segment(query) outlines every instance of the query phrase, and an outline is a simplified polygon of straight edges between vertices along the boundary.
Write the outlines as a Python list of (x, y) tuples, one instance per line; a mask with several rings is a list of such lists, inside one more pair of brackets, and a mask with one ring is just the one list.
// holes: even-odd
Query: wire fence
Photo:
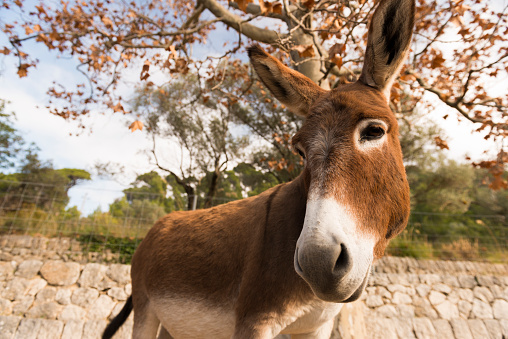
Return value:
[[(7, 181), (0, 180), (0, 235), (25, 235), (64, 238), (71, 238), (80, 245), (73, 250), (92, 254), (92, 258), (99, 261), (113, 260), (128, 263), (138, 244), (157, 219), (172, 211), (185, 209), (187, 196), (176, 198), (148, 192), (116, 191), (118, 198), (111, 202), (105, 211), (98, 209), (85, 215), (77, 206), (69, 206), (69, 187), (35, 183)], [(474, 260), (501, 262), (508, 262), (508, 224), (504, 215), (480, 215), (413, 212), (406, 230), (391, 242), (386, 253), (391, 255), (433, 259)], [(90, 205), (95, 201), (85, 201), (97, 196), (97, 190), (78, 186), (82, 194), (82, 202)], [(223, 198), (213, 199), (212, 205), (223, 204), (233, 199)], [(206, 199), (198, 195), (195, 200), (197, 206), (203, 206)], [(91, 194), (87, 194), (87, 190), (95, 190)], [(98, 193), (108, 193), (106, 189)]]

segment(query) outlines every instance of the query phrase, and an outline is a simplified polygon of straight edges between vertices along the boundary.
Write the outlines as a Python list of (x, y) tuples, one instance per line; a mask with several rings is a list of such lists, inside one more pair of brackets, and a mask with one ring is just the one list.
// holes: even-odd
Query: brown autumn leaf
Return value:
[(253, 0), (234, 0), (235, 3), (237, 3), (239, 8), (244, 12), (246, 12), (247, 6), (248, 4), (253, 2)]
[(432, 59), (431, 64), (431, 68), (435, 69), (436, 68), (442, 67), (445, 61), (445, 60), (441, 54), (436, 54), (436, 56)]
[(435, 136), (434, 139), (437, 146), (442, 149), (448, 149), (449, 151), (449, 147), (446, 141), (442, 139), (438, 136)]
[(292, 50), (296, 50), (299, 54), (300, 57), (313, 57), (315, 56), (315, 52), (312, 44), (308, 45), (296, 45), (292, 47)]
[(273, 13), (275, 13), (281, 15), (282, 15), (282, 4), (280, 3), (275, 3), (274, 5), (273, 3), (272, 9)]
[(28, 76), (27, 75), (27, 69), (31, 66), (28, 64), (22, 64), (18, 66), (18, 71), (17, 73), (20, 78)]
[(25, 25), (25, 34), (28, 35), (33, 33), (34, 31), (30, 28), (31, 27), (27, 25), (26, 27)]
[(149, 74), (150, 62), (147, 60), (146, 60), (143, 65), (142, 70), (140, 74), (140, 80), (145, 80), (151, 75)]
[(315, 0), (307, 0), (303, 2), (303, 4), (306, 8), (310, 10), (315, 4)]
[(144, 125), (143, 124), (141, 121), (137, 120), (136, 120), (129, 126), (129, 130), (130, 128), (131, 132), (133, 132), (137, 130), (142, 130)]
[(10, 54), (10, 50), (6, 47), (4, 47), (1, 51), (0, 49), (0, 54), (8, 55)]
[(112, 108), (114, 112), (124, 112), (124, 109), (120, 102), (118, 103), (114, 106)]

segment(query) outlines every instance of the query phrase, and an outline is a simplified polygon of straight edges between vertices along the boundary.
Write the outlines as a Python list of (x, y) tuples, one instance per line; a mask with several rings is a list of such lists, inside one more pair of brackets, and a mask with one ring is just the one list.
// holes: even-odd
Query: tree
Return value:
[[(206, 189), (202, 189), (206, 196), (205, 207), (210, 207), (213, 199), (216, 195), (220, 178), (230, 159), (239, 157), (240, 152), (247, 144), (246, 138), (239, 136), (233, 136), (230, 131), (232, 125), (229, 108), (212, 92), (207, 96), (202, 96), (198, 77), (193, 74), (187, 74), (163, 87), (155, 88), (148, 86), (139, 90), (133, 104), (134, 110), (144, 118), (153, 141), (152, 155), (158, 167), (171, 175), (174, 179), (184, 190), (188, 198), (188, 209), (191, 209), (197, 186), (208, 175)], [(180, 155), (176, 157), (178, 159), (179, 173), (160, 164), (156, 144), (157, 139), (169, 139), (175, 141), (180, 148)], [(175, 152), (172, 157), (165, 158), (175, 158)]]
[(25, 141), (15, 128), (12, 121), (15, 117), (14, 113), (5, 113), (5, 101), (0, 98), (0, 168), (6, 169), (14, 167), (21, 162), (26, 151), (30, 150), (34, 151), (34, 145), (27, 146)]
[[(333, 87), (340, 82), (357, 78), (362, 65), (367, 24), (376, 1), (356, 1), (328, 0), (260, 1), (258, 5), (251, 0), (197, 0), (189, 2), (181, 0), (138, 2), (102, 1), (41, 3), (33, 8), (18, 0), (7, 0), (2, 3), (3, 10), (13, 14), (12, 21), (1, 21), (0, 26), (10, 44), (0, 48), (0, 53), (17, 57), (19, 77), (27, 76), (30, 68), (37, 66), (37, 60), (26, 48), (25, 42), (34, 40), (61, 55), (74, 57), (79, 63), (78, 68), (88, 80), (72, 89), (56, 86), (47, 90), (51, 98), (64, 104), (50, 103), (51, 112), (67, 119), (78, 119), (88, 114), (91, 106), (98, 103), (105, 105), (114, 112), (125, 112), (124, 101), (116, 90), (135, 59), (140, 63), (140, 81), (150, 81), (150, 71), (155, 67), (171, 74), (186, 73), (192, 68), (197, 69), (206, 77), (214, 77), (221, 70), (215, 57), (192, 54), (193, 49), (205, 43), (220, 25), (237, 34), (237, 41), (226, 41), (222, 58), (232, 65), (238, 53), (243, 53), (242, 46), (255, 42), (265, 44), (272, 54), (292, 63), (294, 67), (325, 88)], [(508, 17), (507, 6), (474, 0), (441, 1), (437, 0), (418, 0), (414, 39), (411, 55), (392, 91), (390, 103), (396, 113), (403, 115), (400, 105), (401, 93), (409, 93), (412, 105), (420, 103), (429, 110), (438, 102), (444, 103), (462, 118), (474, 123), (478, 131), (484, 131), (487, 138), (506, 138), (508, 131), (508, 94), (493, 95), (483, 85), (498, 77), (505, 77), (508, 63), (507, 31)], [(502, 175), (508, 157), (501, 148), (496, 160), (480, 162), (478, 166), (489, 169), (494, 178), (491, 184), (492, 188), (508, 187)]]

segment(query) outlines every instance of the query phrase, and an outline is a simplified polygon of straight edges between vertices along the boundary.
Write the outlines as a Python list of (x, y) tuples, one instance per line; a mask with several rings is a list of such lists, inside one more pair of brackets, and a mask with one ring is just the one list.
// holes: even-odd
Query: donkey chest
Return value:
[(340, 311), (343, 304), (325, 302), (316, 299), (313, 303), (297, 308), (285, 315), (286, 321), (286, 326), (282, 328), (281, 334), (299, 334), (312, 332), (334, 318)]

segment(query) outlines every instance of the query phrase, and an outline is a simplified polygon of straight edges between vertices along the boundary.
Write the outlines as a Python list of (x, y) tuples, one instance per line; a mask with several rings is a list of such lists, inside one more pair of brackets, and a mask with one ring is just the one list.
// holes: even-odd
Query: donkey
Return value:
[(366, 286), (373, 261), (382, 256), (389, 240), (405, 229), (409, 214), (409, 192), (398, 135), (398, 124), (388, 105), (391, 86), (408, 53), (414, 21), (415, 0), (381, 0), (371, 20), (363, 69), (358, 82), (342, 85), (330, 91), (322, 89), (306, 77), (284, 65), (256, 44), (248, 49), (250, 61), (261, 80), (276, 98), (293, 112), (305, 118), (302, 128), (292, 137), (292, 145), (304, 159), (304, 168), (301, 174), (291, 182), (274, 187), (257, 196), (204, 210), (171, 213), (158, 221), (142, 241), (132, 260), (132, 293), (121, 312), (106, 328), (103, 338), (111, 338), (134, 308), (133, 338), (205, 338), (272, 338), (279, 334), (291, 334), (293, 338), (330, 338), (335, 317), (344, 303), (357, 300)]

